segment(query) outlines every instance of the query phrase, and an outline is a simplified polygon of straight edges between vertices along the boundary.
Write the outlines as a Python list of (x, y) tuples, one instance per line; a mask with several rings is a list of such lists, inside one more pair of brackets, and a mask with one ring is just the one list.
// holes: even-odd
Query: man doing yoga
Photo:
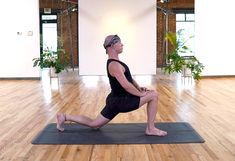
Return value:
[(149, 90), (144, 87), (140, 87), (137, 83), (132, 77), (129, 69), (126, 64), (119, 60), (119, 55), (123, 50), (123, 45), (118, 35), (110, 35), (105, 38), (104, 47), (108, 56), (107, 65), (107, 72), (111, 88), (111, 93), (107, 96), (106, 101), (106, 105), (98, 116), (94, 119), (81, 115), (57, 114), (57, 129), (60, 131), (64, 131), (63, 125), (65, 121), (70, 121), (74, 122), (94, 128), (99, 128), (111, 121), (115, 116), (122, 112), (129, 112), (137, 109), (147, 103), (147, 126), (145, 132), (146, 135), (152, 135), (163, 136), (167, 135), (167, 132), (159, 129), (155, 127), (154, 123), (157, 112), (158, 94), (153, 90)]

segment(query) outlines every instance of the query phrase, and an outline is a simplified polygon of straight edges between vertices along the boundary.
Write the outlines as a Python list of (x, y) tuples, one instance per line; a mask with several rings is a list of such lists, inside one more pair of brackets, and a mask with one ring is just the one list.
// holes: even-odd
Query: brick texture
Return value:
[[(164, 15), (161, 11), (157, 11), (157, 61), (157, 67), (160, 68), (165, 66), (166, 64), (166, 52), (164, 49), (164, 36), (165, 38), (164, 31), (164, 25), (165, 21), (164, 19)], [(72, 25), (71, 26), (72, 35), (73, 59), (74, 57), (73, 62), (70, 63), (78, 66), (79, 57), (78, 50), (78, 16), (77, 12), (73, 12), (72, 14), (71, 12), (71, 21)], [(63, 20), (58, 22), (58, 34), (63, 38), (64, 42), (64, 47), (66, 51), (66, 52), (70, 53), (69, 32), (67, 22), (68, 18), (66, 14), (66, 13), (62, 15), (62, 18), (60, 17), (57, 18)], [(170, 0), (169, 2), (165, 3), (159, 3), (160, 0), (156, 0), (157, 5), (165, 9), (169, 10), (179, 8), (181, 9), (186, 8), (194, 8), (194, 0)], [(40, 8), (41, 9), (45, 8), (60, 9), (64, 9), (69, 8), (68, 3), (60, 1), (61, 0), (39, 0)], [(176, 32), (176, 19), (175, 14), (169, 14), (168, 25), (168, 31)], [(169, 51), (171, 50), (171, 46), (169, 43)], [(73, 3), (71, 3), (71, 5), (76, 5)]]
[[(165, 21), (163, 12), (161, 11), (157, 11), (157, 67), (164, 67), (166, 64), (166, 51), (165, 44), (164, 25)], [(194, 8), (194, 0), (171, 0), (167, 3), (157, 3), (160, 7), (165, 9), (168, 10), (177, 9), (182, 9), (186, 8), (186, 9), (190, 8)], [(172, 14), (168, 14), (168, 31), (175, 32), (176, 32), (176, 16), (173, 12)], [(168, 52), (170, 52), (172, 48), (171, 44), (168, 41)]]

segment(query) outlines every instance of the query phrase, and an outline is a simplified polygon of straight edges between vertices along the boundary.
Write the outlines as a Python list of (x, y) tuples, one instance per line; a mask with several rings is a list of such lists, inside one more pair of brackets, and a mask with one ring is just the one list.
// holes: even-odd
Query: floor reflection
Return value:
[(44, 97), (46, 102), (51, 102), (52, 94), (53, 91), (57, 91), (59, 90), (59, 86), (60, 82), (59, 81), (59, 77), (50, 77), (49, 70), (50, 69), (44, 69), (42, 70), (41, 71), (41, 80)]
[(82, 76), (82, 82), (84, 83), (85, 87), (89, 88), (96, 87), (98, 83), (99, 79), (99, 76)]

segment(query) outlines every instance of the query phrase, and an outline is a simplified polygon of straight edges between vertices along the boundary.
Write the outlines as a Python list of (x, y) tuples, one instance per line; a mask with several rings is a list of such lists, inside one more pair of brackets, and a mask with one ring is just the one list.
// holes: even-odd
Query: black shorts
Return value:
[(135, 110), (139, 108), (140, 98), (140, 97), (129, 94), (124, 96), (114, 96), (111, 94), (110, 93), (106, 99), (106, 105), (101, 112), (102, 115), (106, 118), (112, 120), (118, 113), (122, 113), (129, 112)]

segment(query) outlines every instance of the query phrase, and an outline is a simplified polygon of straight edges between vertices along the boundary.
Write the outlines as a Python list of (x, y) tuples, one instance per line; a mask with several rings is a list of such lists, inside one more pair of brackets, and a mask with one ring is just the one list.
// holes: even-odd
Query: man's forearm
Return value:
[(132, 83), (137, 90), (141, 91), (140, 87), (137, 82), (133, 79)]
[(125, 87), (125, 90), (129, 93), (133, 95), (139, 96), (143, 96), (143, 94), (134, 84), (130, 83)]

